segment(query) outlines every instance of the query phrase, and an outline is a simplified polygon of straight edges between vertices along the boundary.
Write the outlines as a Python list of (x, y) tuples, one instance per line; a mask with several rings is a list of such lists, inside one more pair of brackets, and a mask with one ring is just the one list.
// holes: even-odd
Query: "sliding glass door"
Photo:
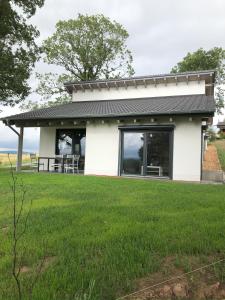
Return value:
[(171, 146), (172, 148), (172, 140), (171, 138), (172, 134), (172, 130), (149, 130), (142, 131), (131, 131), (133, 130), (122, 131), (121, 156), (121, 175), (139, 175), (143, 176), (166, 177), (171, 177), (172, 155)]
[(146, 158), (145, 171), (145, 175), (163, 177), (169, 177), (170, 161), (170, 132), (147, 132), (146, 135)]
[(123, 173), (133, 175), (142, 175), (143, 171), (143, 151), (144, 139), (144, 135), (143, 133), (135, 132), (126, 132), (125, 134), (124, 132), (123, 145)]

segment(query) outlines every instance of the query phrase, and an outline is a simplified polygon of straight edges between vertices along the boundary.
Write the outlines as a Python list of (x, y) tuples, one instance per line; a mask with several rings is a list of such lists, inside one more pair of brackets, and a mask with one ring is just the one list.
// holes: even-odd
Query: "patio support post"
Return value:
[(18, 146), (17, 155), (16, 170), (17, 172), (21, 171), (22, 161), (23, 146), (23, 142), (24, 128), (22, 127), (20, 127), (20, 132), (18, 136)]

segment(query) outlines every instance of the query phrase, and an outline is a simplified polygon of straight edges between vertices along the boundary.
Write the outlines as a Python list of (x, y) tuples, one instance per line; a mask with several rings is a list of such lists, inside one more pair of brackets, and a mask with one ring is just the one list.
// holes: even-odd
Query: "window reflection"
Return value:
[(79, 155), (82, 157), (86, 156), (85, 155), (85, 148), (86, 134), (85, 130), (81, 129), (77, 130), (71, 129), (58, 129), (57, 131), (56, 146), (56, 154), (65, 155), (70, 154), (74, 154)]
[(152, 132), (146, 134), (147, 154), (147, 158), (146, 175), (155, 176), (169, 176), (169, 132)]
[(124, 135), (124, 140), (123, 151), (124, 149), (123, 158), (123, 173), (128, 174), (134, 174), (141, 175), (142, 170), (143, 166), (143, 148), (144, 138), (143, 133), (135, 133), (125, 132)]
[(80, 152), (81, 156), (85, 156), (85, 150), (86, 142), (86, 138), (84, 135), (80, 140), (80, 144), (81, 148)]
[(57, 145), (59, 154), (63, 154), (64, 155), (68, 154), (72, 154), (72, 133), (66, 132), (59, 132), (58, 137), (58, 141)]

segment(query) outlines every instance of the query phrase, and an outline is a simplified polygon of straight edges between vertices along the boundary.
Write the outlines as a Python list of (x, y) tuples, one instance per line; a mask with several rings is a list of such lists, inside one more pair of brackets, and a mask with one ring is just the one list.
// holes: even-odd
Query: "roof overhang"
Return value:
[(95, 89), (101, 90), (102, 89), (119, 88), (124, 87), (122, 88), (134, 87), (152, 85), (164, 84), (175, 83), (177, 84), (181, 82), (186, 82), (197, 81), (199, 82), (203, 80), (205, 81), (206, 87), (213, 87), (215, 79), (215, 70), (207, 70), (205, 71), (198, 71), (179, 73), (162, 74), (158, 75), (152, 75), (135, 77), (116, 79), (101, 80), (89, 81), (82, 81), (66, 82), (64, 85), (67, 91), (72, 95), (72, 92), (83, 91), (87, 90), (92, 91)]
[(116, 119), (116, 120), (139, 119), (155, 118), (161, 116), (166, 116), (170, 117), (177, 116), (200, 116), (206, 118), (213, 117), (215, 110), (215, 104), (213, 96), (199, 95), (183, 95), (178, 96), (171, 96), (129, 99), (122, 99), (95, 101), (87, 101), (73, 102), (56, 106), (36, 110), (15, 115), (5, 117), (1, 119), (6, 125), (12, 125), (28, 127), (35, 127), (69, 125), (73, 126), (78, 124), (84, 124), (91, 121)]
[(118, 123), (125, 122), (133, 121), (137, 122), (141, 120), (145, 121), (145, 120), (149, 119), (149, 121), (154, 122), (151, 120), (157, 120), (161, 117), (168, 117), (168, 120), (172, 118), (173, 120), (177, 117), (187, 117), (187, 119), (191, 117), (198, 117), (204, 120), (209, 120), (213, 117), (214, 113), (213, 112), (209, 113), (202, 112), (193, 112), (189, 113), (173, 113), (159, 114), (161, 113), (134, 115), (119, 115), (121, 116), (114, 115), (102, 116), (104, 117), (98, 116), (94, 117), (92, 116), (88, 117), (88, 116), (84, 117), (68, 118), (44, 118), (20, 120), (5, 119), (1, 121), (7, 126), (15, 125), (17, 127), (46, 127), (75, 126), (79, 126), (84, 127), (88, 124), (98, 122), (105, 123), (109, 122), (113, 120), (117, 121)]

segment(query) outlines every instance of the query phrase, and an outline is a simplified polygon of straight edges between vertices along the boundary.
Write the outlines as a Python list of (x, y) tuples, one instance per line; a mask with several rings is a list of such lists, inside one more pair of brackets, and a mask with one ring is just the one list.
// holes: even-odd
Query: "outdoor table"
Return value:
[(44, 156), (40, 156), (39, 158), (38, 156), (38, 167), (37, 169), (39, 173), (39, 170), (40, 160), (47, 160), (47, 172), (49, 172), (50, 162), (50, 160), (62, 160), (62, 166), (61, 171), (63, 174), (64, 170), (64, 163), (66, 158), (64, 157), (61, 158), (53, 156), (49, 157)]
[(161, 166), (156, 166), (151, 165), (147, 166), (147, 173), (153, 172), (154, 173), (158, 173), (158, 176), (162, 176), (163, 175), (163, 171)]

